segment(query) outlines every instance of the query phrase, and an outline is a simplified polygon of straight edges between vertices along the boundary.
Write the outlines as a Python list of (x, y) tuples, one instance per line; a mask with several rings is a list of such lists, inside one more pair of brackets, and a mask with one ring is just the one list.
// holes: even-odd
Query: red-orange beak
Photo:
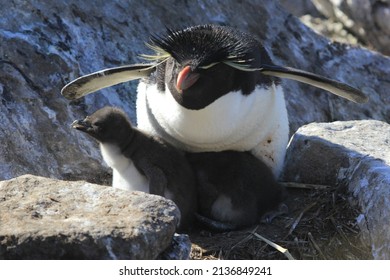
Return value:
[(181, 93), (182, 91), (187, 89), (191, 87), (199, 78), (199, 73), (192, 72), (190, 66), (185, 66), (180, 72), (179, 74), (178, 74), (176, 87), (179, 92)]

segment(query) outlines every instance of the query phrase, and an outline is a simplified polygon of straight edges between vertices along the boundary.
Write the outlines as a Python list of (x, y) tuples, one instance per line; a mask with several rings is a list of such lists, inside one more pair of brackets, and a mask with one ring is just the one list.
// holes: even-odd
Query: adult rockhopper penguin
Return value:
[(313, 85), (355, 102), (366, 102), (367, 98), (358, 90), (343, 83), (293, 68), (274, 65), (262, 44), (252, 36), (231, 27), (211, 25), (201, 25), (177, 31), (168, 30), (164, 36), (153, 36), (149, 45), (156, 54), (144, 56), (154, 62), (147, 64), (138, 64), (107, 69), (79, 78), (63, 87), (62, 94), (69, 99), (76, 99), (96, 90), (134, 79), (142, 78), (138, 86), (137, 109), (138, 127), (152, 134), (159, 135), (178, 148), (191, 152), (222, 151), (226, 150), (249, 151), (268, 165), (277, 178), (282, 168), (289, 134), (288, 117), (282, 87), (279, 78), (287, 78)]

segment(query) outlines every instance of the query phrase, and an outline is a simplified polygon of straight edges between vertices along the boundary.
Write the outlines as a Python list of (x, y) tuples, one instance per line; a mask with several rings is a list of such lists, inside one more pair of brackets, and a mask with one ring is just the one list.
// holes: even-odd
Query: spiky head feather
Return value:
[[(260, 42), (250, 35), (233, 28), (224, 26), (208, 25), (200, 25), (177, 31), (168, 28), (165, 36), (158, 36), (156, 35), (151, 37), (151, 42), (148, 46), (155, 51), (156, 55), (148, 55), (143, 57), (151, 59), (163, 60), (171, 56), (180, 63), (186, 63), (190, 62), (192, 67), (207, 68), (217, 63), (225, 63), (240, 70), (247, 71), (259, 70), (263, 59), (267, 62), (270, 60)], [(260, 54), (265, 54), (265, 57), (261, 57)]]

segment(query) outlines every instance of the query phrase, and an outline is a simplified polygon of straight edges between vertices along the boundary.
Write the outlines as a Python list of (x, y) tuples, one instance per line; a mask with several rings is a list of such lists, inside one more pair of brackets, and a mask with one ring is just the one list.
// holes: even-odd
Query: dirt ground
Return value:
[(238, 231), (217, 233), (199, 229), (189, 234), (192, 244), (191, 259), (267, 259), (271, 260), (278, 259), (287, 259), (287, 254), (281, 252), (264, 242), (261, 237), (265, 238), (288, 250), (290, 258), (311, 260), (322, 259), (343, 259), (347, 260), (360, 259), (371, 259), (370, 248), (361, 241), (359, 228), (356, 222), (356, 217), (360, 214), (359, 210), (351, 206), (348, 200), (348, 194), (336, 187), (324, 187), (319, 189), (315, 188), (304, 189), (296, 188), (288, 188), (288, 198), (286, 202), (289, 208), (289, 213), (276, 218), (269, 224), (260, 224)]

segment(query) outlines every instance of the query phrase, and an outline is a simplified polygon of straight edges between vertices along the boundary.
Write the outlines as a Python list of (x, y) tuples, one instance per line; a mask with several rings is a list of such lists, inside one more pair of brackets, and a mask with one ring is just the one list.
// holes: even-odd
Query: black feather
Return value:
[[(155, 35), (151, 37), (151, 45), (153, 49), (160, 49), (167, 53), (180, 63), (186, 63), (191, 62), (193, 67), (206, 66), (214, 63), (223, 62), (232, 62), (245, 67), (258, 67), (259, 54), (262, 47), (261, 43), (252, 36), (230, 27), (211, 25), (203, 25), (199, 26), (191, 27), (178, 31), (174, 31), (171, 29), (167, 29), (166, 34), (162, 36)], [(268, 62), (268, 55), (265, 60)]]

